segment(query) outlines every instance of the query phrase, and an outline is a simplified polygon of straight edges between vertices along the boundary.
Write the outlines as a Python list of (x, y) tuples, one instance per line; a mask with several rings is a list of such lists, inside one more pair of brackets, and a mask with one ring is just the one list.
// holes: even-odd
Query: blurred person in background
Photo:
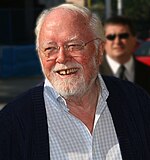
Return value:
[(107, 19), (104, 23), (104, 27), (106, 39), (105, 48), (105, 53), (103, 59), (102, 65), (100, 67), (100, 73), (104, 75), (116, 76), (116, 77), (130, 81), (141, 86), (142, 87), (150, 94), (150, 67), (136, 60), (134, 56), (134, 50), (137, 46), (137, 42), (135, 29), (131, 21), (128, 17), (120, 16), (115, 16)]
[(99, 72), (99, 67), (101, 64), (105, 38), (101, 22), (98, 17), (87, 8), (69, 4), (63, 4), (63, 5), (43, 11), (38, 19), (36, 27), (36, 46), (44, 75), (46, 80), (41, 84), (32, 88), (5, 106), (0, 113), (0, 160), (92, 160), (150, 160), (150, 97), (144, 90), (127, 81), (123, 81), (114, 77), (102, 77)]

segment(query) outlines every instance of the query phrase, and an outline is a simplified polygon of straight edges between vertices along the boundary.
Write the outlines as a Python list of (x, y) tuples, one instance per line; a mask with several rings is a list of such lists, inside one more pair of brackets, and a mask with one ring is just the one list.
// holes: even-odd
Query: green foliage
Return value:
[[(150, 0), (122, 0), (123, 6), (123, 14), (126, 16), (130, 17), (134, 20), (138, 20), (140, 19), (148, 21), (150, 21)], [(92, 10), (97, 10), (97, 12), (99, 12), (103, 15), (105, 11), (105, 0), (97, 0), (92, 2), (92, 0), (91, 0), (92, 4)], [(118, 0), (111, 0), (112, 9), (112, 13), (113, 15), (117, 14), (117, 4)]]
[[(147, 34), (150, 29), (150, 0), (122, 0), (123, 6), (123, 12), (122, 10), (123, 15), (128, 16), (134, 23), (134, 25), (137, 31), (143, 36), (147, 37)], [(99, 15), (102, 19), (103, 20), (105, 20), (105, 1), (107, 0), (91, 0), (92, 4), (91, 2), (92, 6), (91, 9)], [(118, 0), (111, 0), (112, 14), (113, 15), (117, 15), (117, 4)]]
[(92, 4), (91, 10), (97, 14), (101, 19), (103, 19), (105, 15), (104, 14), (105, 7), (104, 3), (105, 2), (101, 0), (97, 1), (99, 2), (93, 3)]
[(141, 19), (144, 20), (148, 20), (146, 21), (150, 20), (150, 0), (131, 0), (133, 1), (129, 0), (125, 0), (124, 3), (124, 14), (127, 16), (132, 17), (132, 19), (137, 20)]

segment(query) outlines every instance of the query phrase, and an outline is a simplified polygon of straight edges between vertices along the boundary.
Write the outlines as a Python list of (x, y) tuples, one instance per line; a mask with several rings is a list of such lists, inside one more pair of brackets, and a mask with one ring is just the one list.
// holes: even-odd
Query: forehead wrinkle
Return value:
[[(64, 42), (70, 42), (68, 41), (78, 40), (78, 37), (80, 36), (75, 35), (74, 36), (70, 38), (71, 37), (67, 37)], [(56, 43), (57, 42), (51, 40), (47, 42), (44, 43), (48, 44), (52, 43)]]
[[(57, 37), (56, 39), (54, 38), (59, 36), (59, 39), (61, 43), (61, 36), (63, 37), (63, 41), (67, 41), (81, 38), (84, 39), (84, 37), (90, 37), (90, 36), (92, 33), (89, 28), (88, 22), (87, 20), (82, 14), (66, 10), (62, 9), (58, 9), (51, 12), (46, 16), (42, 26), (41, 29), (40, 34), (43, 35), (42, 39), (48, 40), (49, 37), (52, 37), (52, 39), (57, 41)], [(65, 38), (66, 31), (65, 33), (67, 27), (67, 34), (68, 34)], [(64, 21), (61, 20), (64, 19)], [(69, 11), (69, 15), (68, 13)], [(89, 34), (86, 34), (87, 33)]]

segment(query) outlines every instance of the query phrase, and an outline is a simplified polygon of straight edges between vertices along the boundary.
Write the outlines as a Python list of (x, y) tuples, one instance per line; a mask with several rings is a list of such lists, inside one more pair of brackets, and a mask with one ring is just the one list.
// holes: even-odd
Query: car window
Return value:
[(138, 56), (148, 56), (149, 55), (150, 57), (150, 42), (149, 41), (147, 42), (143, 42), (140, 46), (135, 52), (135, 55)]

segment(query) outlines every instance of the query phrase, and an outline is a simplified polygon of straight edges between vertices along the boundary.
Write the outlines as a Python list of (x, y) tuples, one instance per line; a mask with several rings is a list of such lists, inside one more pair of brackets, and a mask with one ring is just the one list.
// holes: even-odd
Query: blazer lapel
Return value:
[(106, 75), (113, 76), (113, 73), (106, 59), (106, 58), (105, 54), (103, 57), (102, 64), (100, 66), (100, 72), (102, 75)]
[[(135, 125), (133, 116), (132, 115), (128, 109), (130, 106), (126, 102), (124, 97), (125, 96), (119, 93), (120, 92), (117, 88), (119, 87), (117, 86), (116, 86), (112, 83), (109, 82), (109, 84), (104, 77), (105, 82), (110, 94), (107, 100), (108, 105), (114, 124), (118, 139), (120, 146), (122, 156), (123, 160), (133, 160), (137, 159), (135, 157), (140, 157), (140, 151), (138, 151), (140, 138), (138, 134), (138, 131)], [(137, 140), (137, 139), (139, 139), (138, 143)], [(138, 155), (139, 153), (139, 156)]]

